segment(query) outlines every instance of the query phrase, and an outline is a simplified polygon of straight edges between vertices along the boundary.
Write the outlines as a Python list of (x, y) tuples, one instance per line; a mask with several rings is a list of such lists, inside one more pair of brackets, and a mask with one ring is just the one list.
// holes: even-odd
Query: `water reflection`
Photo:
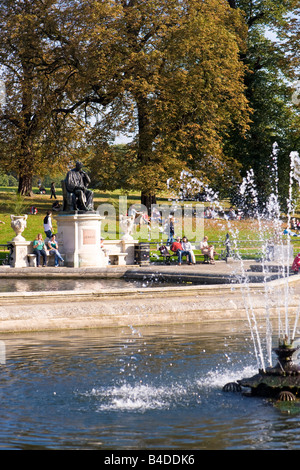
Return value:
[[(110, 278), (108, 279), (87, 279), (45, 278), (38, 279), (34, 278), (22, 279), (0, 279), (0, 292), (25, 292), (70, 291), (81, 291), (85, 290), (97, 292), (119, 289), (141, 288), (164, 287), (180, 285), (181, 286), (191, 285), (191, 282), (183, 282), (180, 280), (172, 282), (164, 282), (162, 279), (153, 277), (154, 278), (141, 280), (119, 279)], [(206, 284), (205, 280), (197, 280), (193, 284), (204, 285)]]
[(50, 291), (66, 291), (68, 290), (73, 291), (92, 290), (98, 292), (102, 290), (110, 290), (134, 287), (137, 285), (133, 282), (129, 282), (122, 279), (51, 279), (43, 278), (41, 279), (0, 279), (0, 292), (27, 292)]
[(300, 448), (297, 418), (281, 412), (265, 400), (245, 397), (239, 394), (224, 394), (221, 389), (225, 383), (256, 372), (256, 364), (246, 326), (240, 322), (236, 324), (189, 325), (91, 330), (84, 331), (2, 334), (1, 339), (5, 344), (6, 361), (1, 366), (0, 385), (1, 409), (0, 449), (11, 449), (169, 449), (275, 449)]

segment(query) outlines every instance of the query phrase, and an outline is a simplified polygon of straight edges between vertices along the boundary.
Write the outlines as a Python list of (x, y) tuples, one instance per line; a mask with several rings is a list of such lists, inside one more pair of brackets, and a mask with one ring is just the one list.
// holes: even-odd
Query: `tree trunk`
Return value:
[(33, 170), (33, 157), (28, 149), (24, 150), (24, 148), (19, 162), (19, 176), (18, 193), (22, 196), (32, 196), (33, 194), (32, 188)]
[(231, 8), (236, 9), (236, 0), (228, 0), (228, 2)]
[[(148, 112), (148, 106), (146, 98), (142, 96), (138, 96), (136, 100), (138, 112), (139, 143), (138, 148), (138, 159), (142, 165), (146, 169), (149, 164), (150, 166), (153, 156), (152, 145), (153, 147), (154, 134), (149, 117)], [(147, 189), (147, 177), (144, 181), (144, 186), (141, 191), (141, 204), (146, 207), (149, 215), (151, 215), (151, 205), (156, 203), (156, 196), (151, 190)]]
[(18, 193), (22, 196), (33, 196), (32, 187), (32, 180), (34, 173), (34, 154), (32, 150), (33, 146), (29, 131), (24, 133), (21, 140), (21, 146), (20, 153), (18, 157), (19, 176)]
[(156, 195), (152, 194), (147, 194), (143, 192), (141, 194), (141, 204), (147, 207), (148, 215), (151, 215), (151, 206), (152, 204), (156, 204)]
[(32, 176), (27, 174), (25, 174), (19, 176), (18, 193), (23, 196), (30, 196), (30, 198), (33, 194), (32, 187)]

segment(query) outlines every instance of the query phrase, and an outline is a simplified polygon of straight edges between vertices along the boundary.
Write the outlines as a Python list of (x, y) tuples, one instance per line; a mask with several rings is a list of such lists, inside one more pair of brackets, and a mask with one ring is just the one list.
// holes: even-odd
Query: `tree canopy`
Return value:
[(56, 172), (61, 171), (66, 165), (69, 159), (70, 146), (78, 140), (79, 135), (83, 133), (78, 116), (66, 116), (53, 113), (53, 109), (58, 106), (68, 85), (69, 76), (72, 72), (56, 42), (52, 40), (48, 23), (48, 17), (55, 2), (17, 1), (1, 0), (0, 5), (1, 10), (0, 29), (0, 54), (1, 76), (5, 83), (6, 99), (0, 114), (0, 159), (2, 168), (15, 171), (19, 178), (19, 192), (23, 195), (32, 193), (32, 175), (42, 174), (51, 169)]
[[(30, 192), (32, 177), (39, 170), (65, 167), (80, 154), (90, 167), (95, 184), (103, 189), (113, 189), (117, 183), (122, 188), (140, 190), (145, 201), (150, 204), (157, 192), (164, 188), (168, 177), (178, 177), (182, 169), (186, 169), (227, 193), (247, 168), (254, 167), (263, 193), (268, 183), (266, 170), (274, 141), (278, 141), (282, 149), (281, 164), (283, 168), (287, 152), (299, 144), (299, 117), (297, 107), (291, 103), (291, 88), (286, 80), (294, 78), (299, 56), (299, 25), (286, 14), (297, 13), (296, 0), (91, 0), (43, 0), (0, 0), (2, 15), (0, 27), (0, 65), (7, 92), (6, 105), (0, 113), (0, 160), (4, 167), (17, 170), (19, 177), (19, 189), (22, 194)], [(112, 145), (117, 133), (132, 135), (132, 142), (125, 147), (113, 149)], [(266, 28), (276, 32), (281, 41), (274, 42), (265, 37)]]
[[(71, 62), (78, 64), (74, 85), (79, 99), (69, 96), (71, 106), (59, 110), (66, 113), (72, 112), (79, 107), (85, 106), (88, 120), (96, 115), (96, 121), (90, 135), (95, 151), (95, 159), (101, 163), (98, 175), (109, 187), (116, 179), (114, 172), (107, 179), (107, 172), (111, 172), (111, 158), (104, 158), (107, 153), (107, 142), (118, 132), (132, 131), (134, 138), (126, 158), (119, 161), (116, 170), (122, 174), (121, 178), (127, 186), (140, 190), (145, 196), (151, 196), (164, 187), (168, 177), (178, 175), (186, 163), (202, 176), (208, 176), (207, 165), (216, 173), (222, 174), (229, 161), (233, 169), (232, 159), (225, 158), (222, 148), (223, 135), (234, 127), (244, 134), (248, 125), (249, 110), (244, 91), (244, 64), (239, 60), (246, 38), (245, 26), (240, 10), (233, 11), (226, 2), (194, 0), (170, 0), (98, 2), (84, 0), (74, 14), (74, 4), (70, 6), (68, 16), (77, 26), (68, 39), (70, 43), (67, 51)], [(63, 31), (64, 38), (69, 31)]]
[[(236, 133), (232, 133), (226, 143), (226, 154), (235, 156), (241, 164), (241, 174), (244, 175), (251, 167), (254, 171), (260, 200), (263, 203), (272, 190), (272, 181), (270, 177), (270, 169), (273, 163), (272, 158), (272, 145), (277, 142), (279, 148), (278, 159), (278, 167), (280, 178), (280, 194), (287, 196), (287, 187), (289, 183), (289, 155), (291, 151), (299, 149), (300, 140), (299, 109), (292, 101), (293, 88), (292, 84), (297, 75), (297, 62), (299, 54), (293, 46), (296, 37), (295, 32), (299, 26), (299, 21), (293, 16), (297, 11), (297, 2), (293, 0), (275, 1), (265, 0), (236, 0), (234, 7), (243, 9), (248, 30), (247, 49), (243, 59), (248, 69), (245, 75), (246, 95), (253, 111), (250, 128), (245, 138), (241, 139)], [(233, 192), (237, 191), (234, 184)]]

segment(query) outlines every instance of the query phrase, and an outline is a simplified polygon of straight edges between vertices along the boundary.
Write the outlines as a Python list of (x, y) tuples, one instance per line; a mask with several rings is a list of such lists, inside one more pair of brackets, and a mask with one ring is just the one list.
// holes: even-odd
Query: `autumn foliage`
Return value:
[[(31, 193), (32, 175), (65, 170), (78, 156), (88, 165), (96, 186), (103, 189), (121, 188), (139, 190), (144, 198), (150, 202), (157, 192), (164, 189), (168, 178), (177, 179), (182, 169), (187, 169), (203, 180), (212, 183), (218, 181), (224, 189), (239, 175), (241, 164), (237, 142), (247, 142), (254, 112), (250, 102), (245, 77), (253, 73), (246, 58), (249, 51), (249, 22), (261, 17), (261, 6), (275, 22), (280, 6), (277, 1), (273, 11), (267, 0), (258, 2), (215, 0), (87, 0), (75, 1), (0, 0), (1, 15), (0, 26), (0, 63), (8, 99), (0, 114), (0, 158), (3, 168), (14, 170), (19, 175), (19, 190), (21, 194)], [(122, 149), (111, 149), (115, 136), (121, 134), (131, 136), (131, 143)], [(249, 16), (250, 3), (255, 5), (253, 17)]]

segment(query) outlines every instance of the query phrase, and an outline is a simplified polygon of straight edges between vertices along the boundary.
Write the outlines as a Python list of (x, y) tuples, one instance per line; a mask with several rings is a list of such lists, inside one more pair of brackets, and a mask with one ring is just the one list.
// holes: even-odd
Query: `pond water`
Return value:
[(169, 449), (174, 450), (269, 449), (300, 449), (299, 419), (297, 415), (284, 412), (265, 399), (250, 398), (237, 393), (223, 393), (222, 388), (224, 383), (257, 373), (256, 364), (247, 327), (242, 321), (236, 324), (185, 325), (136, 328), (129, 326), (125, 328), (10, 334), (0, 334), (1, 369), (0, 380), (1, 410), (0, 449), (39, 449), (130, 450)]

